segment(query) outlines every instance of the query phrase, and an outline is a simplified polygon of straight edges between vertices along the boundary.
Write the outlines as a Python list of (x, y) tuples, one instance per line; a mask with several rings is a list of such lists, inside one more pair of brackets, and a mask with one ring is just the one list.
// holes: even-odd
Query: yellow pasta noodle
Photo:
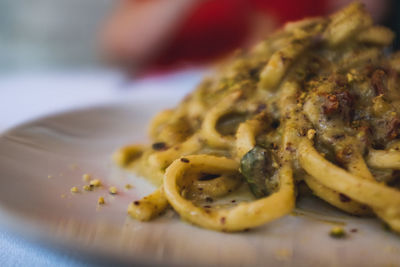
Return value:
[(294, 206), (294, 191), (291, 170), (289, 166), (281, 169), (281, 182), (280, 189), (269, 197), (248, 203), (242, 203), (235, 207), (230, 209), (218, 210), (209, 212), (195, 205), (181, 196), (177, 185), (184, 176), (186, 169), (204, 170), (214, 172), (234, 172), (238, 170), (238, 162), (224, 158), (218, 158), (213, 156), (203, 155), (195, 155), (186, 158), (190, 161), (186, 164), (180, 160), (176, 160), (168, 169), (165, 176), (164, 183), (167, 199), (174, 208), (184, 219), (206, 228), (225, 231), (234, 231), (243, 230), (260, 225), (286, 214), (292, 210)]

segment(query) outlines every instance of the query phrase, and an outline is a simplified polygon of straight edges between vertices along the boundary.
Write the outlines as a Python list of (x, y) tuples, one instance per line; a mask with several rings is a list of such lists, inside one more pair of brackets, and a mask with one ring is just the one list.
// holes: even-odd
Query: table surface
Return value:
[[(204, 74), (204, 70), (192, 70), (166, 75), (146, 78), (135, 81), (128, 80), (121, 75), (111, 71), (97, 70), (99, 71), (81, 72), (22, 73), (4, 76), (0, 77), (0, 133), (21, 123), (53, 113), (70, 110), (85, 106), (95, 105), (111, 101), (124, 100), (135, 97), (135, 91), (142, 90), (160, 89), (167, 90), (180, 90), (189, 91), (199, 82)], [(92, 266), (101, 264), (83, 255), (72, 255), (43, 246), (24, 239), (16, 233), (11, 233), (6, 229), (0, 228), (0, 266)]]

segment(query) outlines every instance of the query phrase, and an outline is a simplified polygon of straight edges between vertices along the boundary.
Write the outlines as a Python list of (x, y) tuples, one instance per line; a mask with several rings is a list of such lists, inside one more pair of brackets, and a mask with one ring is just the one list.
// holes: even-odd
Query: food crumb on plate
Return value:
[(93, 185), (84, 185), (83, 188), (83, 190), (88, 191), (92, 191), (94, 187)]
[(113, 194), (117, 194), (118, 191), (116, 187), (115, 186), (111, 186), (109, 189), (109, 193), (115, 195)]
[(82, 178), (83, 180), (84, 181), (89, 182), (91, 178), (91, 175), (89, 174), (83, 174)]
[(125, 189), (129, 189), (133, 188), (133, 185), (129, 184), (126, 184), (125, 187)]
[(104, 197), (99, 197), (98, 200), (98, 204), (102, 205), (105, 204), (105, 200)]
[(73, 187), (69, 190), (73, 193), (78, 193), (79, 191), (78, 187), (75, 186)]
[(338, 226), (333, 227), (330, 231), (330, 236), (336, 238), (342, 238), (346, 236), (346, 232), (345, 231), (342, 227)]
[(102, 185), (100, 180), (99, 179), (95, 179), (90, 181), (90, 185), (95, 186), (93, 187), (98, 187)]

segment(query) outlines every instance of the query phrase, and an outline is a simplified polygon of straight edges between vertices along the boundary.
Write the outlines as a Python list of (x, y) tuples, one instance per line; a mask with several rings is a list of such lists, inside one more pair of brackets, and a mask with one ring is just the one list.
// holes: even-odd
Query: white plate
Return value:
[[(241, 233), (227, 234), (202, 229), (182, 222), (172, 210), (160, 218), (148, 223), (141, 223), (127, 217), (126, 210), (128, 203), (151, 191), (152, 187), (143, 180), (117, 168), (110, 162), (110, 155), (117, 148), (128, 143), (146, 142), (146, 127), (149, 119), (160, 109), (174, 105), (181, 96), (179, 92), (164, 91), (140, 95), (128, 103), (116, 103), (55, 115), (30, 122), (4, 133), (0, 138), (0, 207), (1, 223), (25, 236), (37, 238), (63, 248), (130, 263), (167, 264), (187, 266), (191, 265), (246, 266), (266, 265), (303, 266), (323, 264), (327, 266), (380, 266), (400, 263), (400, 238), (392, 233), (385, 231), (378, 220), (349, 217), (315, 199), (304, 199), (300, 201), (300, 215), (290, 215), (262, 227)], [(72, 186), (82, 187), (85, 183), (82, 179), (83, 173), (89, 173), (103, 181), (105, 188), (94, 191), (75, 194), (68, 192)], [(332, 226), (332, 221), (342, 222), (349, 233), (346, 239), (332, 239), (328, 234)], [(108, 194), (106, 188), (115, 184), (121, 192), (115, 197)], [(105, 195), (106, 205), (98, 207), (97, 198)], [(127, 182), (137, 186), (129, 191), (122, 188)], [(349, 231), (356, 228), (355, 234)]]

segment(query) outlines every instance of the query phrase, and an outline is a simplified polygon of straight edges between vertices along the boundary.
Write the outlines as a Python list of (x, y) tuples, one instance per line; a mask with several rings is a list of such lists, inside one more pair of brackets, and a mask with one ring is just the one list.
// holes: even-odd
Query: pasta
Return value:
[[(393, 32), (383, 27), (373, 25), (372, 20), (362, 4), (355, 3), (328, 17), (308, 19), (288, 24), (249, 51), (240, 52), (231, 60), (223, 65), (216, 75), (206, 79), (174, 109), (161, 112), (150, 124), (150, 135), (155, 142), (150, 146), (130, 145), (117, 151), (113, 157), (119, 165), (152, 179), (159, 187), (154, 193), (129, 205), (128, 212), (132, 217), (144, 221), (154, 218), (170, 206), (186, 221), (202, 227), (219, 231), (239, 231), (259, 226), (290, 213), (296, 204), (296, 187), (302, 183), (306, 184), (316, 196), (343, 211), (358, 216), (378, 216), (395, 231), (400, 233), (400, 175), (400, 81), (398, 77), (400, 66), (398, 55), (384, 52), (393, 40)], [(241, 187), (252, 193), (254, 200), (237, 202), (226, 205), (210, 205), (213, 200), (235, 194)]]

